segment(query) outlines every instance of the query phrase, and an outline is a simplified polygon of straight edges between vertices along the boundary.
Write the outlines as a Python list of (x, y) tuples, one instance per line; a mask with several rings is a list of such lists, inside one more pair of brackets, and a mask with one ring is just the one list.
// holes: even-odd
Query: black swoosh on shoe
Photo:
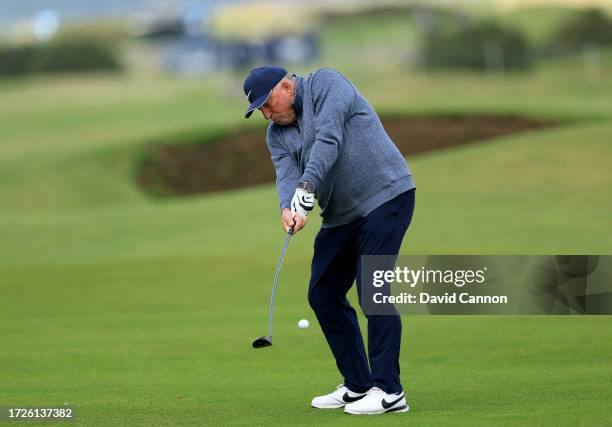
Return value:
[(351, 403), (359, 400), (366, 396), (366, 394), (360, 395), (362, 396), (350, 397), (348, 394), (348, 392), (345, 392), (344, 396), (343, 394), (342, 400), (347, 403)]
[(381, 403), (384, 409), (388, 409), (392, 407), (396, 404), (402, 399), (404, 398), (404, 394), (402, 393), (398, 399), (392, 402), (388, 402), (383, 398)]

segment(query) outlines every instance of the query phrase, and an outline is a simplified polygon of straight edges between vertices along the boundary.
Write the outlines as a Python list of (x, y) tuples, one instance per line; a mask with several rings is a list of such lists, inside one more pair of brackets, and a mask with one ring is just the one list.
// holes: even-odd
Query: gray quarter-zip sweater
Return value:
[(306, 78), (296, 76), (296, 100), (294, 104), (298, 121), (285, 126), (270, 123), (267, 132), (267, 143), (276, 171), (276, 184), (281, 209), (288, 208), (299, 181), (308, 181), (314, 183), (322, 218), (322, 227), (332, 227), (346, 224), (366, 215), (384, 203), (404, 192), (416, 188), (412, 175), (405, 160), (384, 129), (375, 111), (348, 79), (334, 69), (323, 68), (312, 73)]

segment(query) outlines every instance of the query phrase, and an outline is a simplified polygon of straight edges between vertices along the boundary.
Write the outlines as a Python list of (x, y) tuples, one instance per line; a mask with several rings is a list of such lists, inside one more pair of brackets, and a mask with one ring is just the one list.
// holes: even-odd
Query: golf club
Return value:
[(272, 344), (272, 329), (273, 313), (275, 301), (277, 285), (281, 267), (288, 244), (292, 236), (293, 232), (293, 227), (291, 227), (287, 233), (287, 236), (283, 247), (281, 253), (279, 261), (277, 267), (272, 289), (271, 299), (269, 313), (269, 332), (268, 336), (263, 336), (255, 340), (252, 345), (255, 348), (261, 348), (273, 345)]

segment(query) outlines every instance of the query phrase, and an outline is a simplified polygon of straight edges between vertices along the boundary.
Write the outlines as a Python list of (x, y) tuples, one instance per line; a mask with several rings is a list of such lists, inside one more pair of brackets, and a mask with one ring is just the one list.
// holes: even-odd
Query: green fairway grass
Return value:
[[(277, 198), (273, 184), (188, 198), (155, 200), (142, 192), (134, 181), (135, 164), (150, 141), (179, 139), (182, 134), (231, 133), (246, 126), (262, 130), (261, 148), (266, 151), (262, 120), (245, 123), (242, 117), (245, 107), (240, 85), (243, 74), (214, 75), (202, 80), (183, 80), (151, 75), (60, 76), (0, 82), (0, 406), (75, 406), (78, 425), (174, 425), (181, 424), (300, 425), (381, 424), (446, 425), (612, 425), (612, 317), (405, 316), (401, 366), (411, 412), (364, 419), (310, 408), (311, 397), (331, 391), (342, 381), (306, 298), (313, 239), (320, 223), (316, 210), (305, 230), (292, 238), (281, 275), (275, 318), (274, 347), (254, 351), (251, 341), (267, 332), (268, 305), (274, 270), (285, 235), (279, 225)], [(612, 79), (587, 80), (579, 57), (540, 65), (533, 73), (486, 76), (448, 73), (423, 74), (393, 67), (368, 70), (355, 64), (325, 63), (346, 73), (382, 114), (514, 114), (558, 120), (560, 127), (503, 137), (408, 159), (418, 187), (415, 215), (401, 251), (406, 254), (612, 254), (612, 173)], [(612, 56), (606, 55), (603, 62), (604, 78), (612, 72)], [(299, 330), (296, 323), (303, 317), (311, 321), (310, 329)], [(380, 32), (382, 38), (396, 34), (392, 29)]]
[(253, 339), (266, 333), (267, 290), (274, 263), (272, 257), (238, 253), (234, 256), (202, 258), (172, 257), (129, 262), (103, 262), (86, 265), (15, 269), (9, 272), (12, 288), (3, 287), (2, 351), (3, 405), (74, 405), (80, 425), (102, 424), (107, 425), (239, 424), (244, 425), (380, 424), (413, 423), (417, 425), (497, 424), (508, 425), (608, 425), (612, 422), (609, 378), (612, 373), (610, 332), (612, 317), (497, 317), (405, 316), (402, 361), (403, 380), (412, 410), (409, 414), (390, 414), (374, 420), (349, 417), (340, 411), (315, 410), (308, 406), (311, 396), (330, 390), (341, 381), (317, 324), (306, 330), (297, 329), (297, 321), (302, 317), (313, 319), (305, 302), (307, 257), (290, 248), (279, 291), (273, 347), (256, 351), (249, 347)]

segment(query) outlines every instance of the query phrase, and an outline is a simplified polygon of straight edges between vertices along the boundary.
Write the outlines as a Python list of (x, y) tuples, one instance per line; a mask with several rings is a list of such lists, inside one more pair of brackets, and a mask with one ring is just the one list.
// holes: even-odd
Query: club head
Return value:
[(252, 344), (253, 348), (260, 348), (267, 347), (272, 345), (272, 342), (271, 337), (267, 336), (263, 336), (255, 340)]

